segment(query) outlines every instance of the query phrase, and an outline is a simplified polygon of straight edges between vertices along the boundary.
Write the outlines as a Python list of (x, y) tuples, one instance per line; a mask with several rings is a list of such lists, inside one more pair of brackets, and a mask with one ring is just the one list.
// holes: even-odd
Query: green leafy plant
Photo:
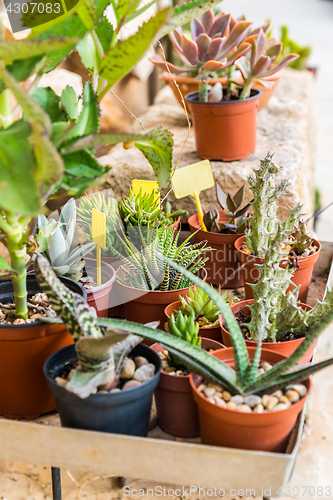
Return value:
[(250, 362), (243, 335), (231, 310), (219, 293), (190, 272), (169, 259), (168, 264), (206, 292), (223, 314), (232, 338), (235, 362), (235, 371), (203, 350), (173, 335), (132, 322), (108, 318), (98, 318), (82, 299), (62, 285), (44, 257), (38, 256), (36, 262), (36, 275), (41, 288), (48, 296), (52, 306), (71, 333), (76, 344), (77, 355), (80, 359), (79, 344), (83, 349), (85, 362), (77, 379), (77, 386), (65, 389), (73, 390), (82, 397), (87, 397), (95, 387), (108, 384), (115, 378), (110, 347), (119, 331), (134, 334), (162, 344), (170, 353), (176, 356), (190, 370), (228, 389), (232, 395), (271, 392), (291, 384), (300, 383), (316, 372), (333, 364), (333, 358), (309, 366), (296, 364), (318, 336), (333, 320), (333, 308), (326, 312), (316, 326), (312, 328), (303, 342), (289, 358), (278, 363), (269, 370), (257, 376), (261, 353), (261, 342), (258, 343), (254, 359)]
[[(51, 203), (52, 210), (60, 206), (70, 198), (79, 196), (89, 187), (96, 185), (110, 168), (100, 166), (92, 151), (99, 146), (116, 144), (120, 142), (132, 142), (146, 157), (151, 164), (162, 190), (168, 184), (172, 170), (172, 134), (165, 127), (160, 126), (144, 134), (98, 134), (99, 103), (114, 83), (127, 74), (144, 54), (154, 39), (187, 22), (201, 12), (215, 5), (219, 0), (194, 0), (174, 9), (166, 8), (158, 12), (138, 29), (136, 34), (120, 41), (119, 34), (120, 28), (147, 8), (138, 8), (138, 2), (113, 2), (117, 25), (111, 25), (103, 12), (109, 4), (109, 0), (82, 0), (71, 12), (46, 24), (36, 27), (31, 12), (24, 15), (23, 23), (33, 29), (26, 40), (6, 42), (0, 40), (1, 61), (0, 66), (0, 173), (0, 238), (9, 251), (10, 265), (1, 257), (0, 268), (12, 276), (17, 316), (24, 319), (28, 318), (26, 279), (26, 271), (29, 259), (28, 254), (36, 250), (36, 244), (32, 237), (36, 217)], [(59, 99), (51, 89), (38, 89), (38, 84), (42, 76), (56, 68), (76, 47), (83, 62), (92, 75), (84, 90), (82, 112), (78, 113), (78, 97), (70, 86), (66, 88)], [(12, 113), (9, 103), (9, 92), (13, 94), (18, 104)], [(20, 84), (31, 77), (32, 82), (26, 92)], [(2, 16), (0, 30), (2, 35)]]
[(302, 46), (290, 39), (289, 34), (289, 28), (286, 26), (281, 26), (281, 36), (280, 40), (283, 45), (283, 49), (280, 57), (283, 57), (290, 53), (294, 53), (299, 55), (299, 58), (291, 63), (290, 67), (296, 70), (302, 70), (306, 69), (308, 59), (313, 49), (309, 46)]
[[(198, 337), (199, 331), (199, 324), (195, 321), (195, 317), (194, 312), (188, 314), (184, 314), (179, 310), (177, 313), (176, 320), (173, 312), (171, 315), (168, 324), (169, 332), (173, 335), (184, 340), (197, 347), (201, 348), (201, 337)], [(179, 362), (176, 355), (168, 354), (172, 365), (173, 366), (180, 368), (184, 366), (182, 362)]]
[[(128, 286), (145, 290), (158, 290), (162, 291), (182, 289), (191, 285), (192, 283), (180, 273), (175, 272), (160, 256), (161, 255), (181, 264), (194, 273), (203, 268), (207, 259), (201, 255), (211, 249), (205, 246), (207, 242), (190, 245), (191, 235), (178, 247), (179, 232), (175, 235), (174, 228), (167, 227), (163, 227), (156, 229), (147, 226), (144, 233), (139, 225), (139, 230), (130, 238), (116, 230), (118, 236), (121, 240), (125, 251), (123, 255), (120, 254), (113, 249), (114, 255), (122, 260), (124, 264), (121, 268), (125, 274), (125, 278), (118, 277), (119, 280)], [(140, 246), (136, 247), (132, 242), (135, 237), (140, 237)]]
[[(193, 315), (199, 321), (198, 325), (201, 327), (206, 326), (218, 326), (218, 322), (220, 314), (218, 307), (214, 303), (206, 292), (197, 286), (195, 286), (189, 289), (188, 296), (182, 297), (180, 294), (179, 299), (182, 305), (179, 309), (183, 315), (191, 316)], [(221, 290), (219, 287), (218, 291), (230, 306), (240, 300), (236, 297), (230, 299), (227, 291), (221, 294)]]
[(44, 255), (49, 261), (56, 274), (66, 276), (77, 281), (82, 277), (82, 270), (85, 264), (83, 257), (93, 250), (96, 245), (92, 242), (77, 247), (70, 252), (72, 246), (76, 225), (76, 207), (74, 199), (72, 197), (64, 206), (60, 212), (59, 223), (52, 219), (48, 219), (43, 215), (38, 216), (38, 225), (39, 231), (36, 237), (41, 252), (45, 247)]
[(206, 212), (203, 219), (208, 231), (227, 234), (244, 233), (245, 225), (245, 221), (244, 219), (247, 212), (251, 206), (251, 202), (240, 208), (243, 203), (245, 191), (245, 184), (238, 190), (234, 196), (231, 196), (229, 192), (227, 196), (217, 182), (216, 185), (216, 189), (217, 199), (223, 211), (229, 218), (228, 222), (219, 223), (219, 214), (218, 210), (214, 209), (208, 212)]
[[(199, 101), (204, 102), (220, 102), (223, 97), (222, 85), (218, 83), (208, 92), (208, 85), (210, 78), (218, 77), (218, 72), (227, 70), (228, 79), (226, 99), (233, 97), (244, 99), (250, 96), (251, 89), (254, 83), (267, 87), (271, 84), (263, 79), (274, 74), (299, 57), (295, 54), (288, 54), (276, 65), (276, 61), (282, 50), (282, 44), (273, 38), (266, 39), (270, 26), (270, 22), (257, 29), (250, 31), (251, 22), (246, 21), (244, 17), (239, 21), (227, 14), (221, 13), (215, 16), (212, 9), (191, 21), (191, 30), (192, 40), (179, 28), (169, 34), (174, 50), (182, 65), (178, 66), (165, 62), (158, 54), (150, 60), (157, 66), (175, 73), (189, 73), (199, 81)], [(242, 81), (233, 82), (234, 67), (240, 69)], [(242, 85), (242, 89), (239, 93), (233, 84)]]

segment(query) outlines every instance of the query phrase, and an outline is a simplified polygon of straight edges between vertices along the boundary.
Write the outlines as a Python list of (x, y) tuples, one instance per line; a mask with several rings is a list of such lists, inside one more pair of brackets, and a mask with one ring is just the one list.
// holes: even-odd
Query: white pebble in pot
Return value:
[(133, 378), (135, 380), (137, 380), (143, 383), (151, 379), (155, 374), (155, 367), (153, 364), (149, 363), (150, 364), (145, 364), (140, 367), (136, 369)]
[(129, 358), (126, 357), (123, 362), (120, 374), (120, 378), (124, 380), (128, 380), (132, 379), (135, 372), (135, 364), (133, 360)]

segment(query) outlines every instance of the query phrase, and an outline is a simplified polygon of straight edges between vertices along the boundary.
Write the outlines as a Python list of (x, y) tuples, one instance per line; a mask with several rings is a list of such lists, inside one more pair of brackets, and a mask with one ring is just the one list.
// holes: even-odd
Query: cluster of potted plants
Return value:
[(215, 15), (211, 9), (191, 21), (191, 38), (179, 28), (169, 34), (176, 56), (180, 63), (179, 66), (167, 62), (158, 54), (150, 59), (157, 66), (168, 71), (164, 76), (172, 83), (176, 96), (180, 94), (174, 82), (179, 82), (192, 118), (198, 157), (205, 159), (231, 161), (246, 158), (254, 152), (256, 137), (256, 115), (258, 108), (265, 105), (273, 92), (269, 92), (276, 84), (276, 78), (287, 65), (299, 58), (297, 54), (290, 53), (279, 59), (283, 47), (282, 43), (269, 35), (270, 22), (256, 29), (252, 29), (252, 22), (246, 21), (244, 16), (237, 20), (228, 14), (222, 13)]

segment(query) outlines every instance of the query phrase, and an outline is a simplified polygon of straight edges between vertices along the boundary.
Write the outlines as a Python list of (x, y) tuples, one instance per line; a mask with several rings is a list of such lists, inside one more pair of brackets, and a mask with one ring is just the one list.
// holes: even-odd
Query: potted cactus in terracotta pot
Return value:
[(222, 210), (213, 209), (205, 213), (203, 218), (207, 231), (202, 229), (198, 214), (192, 215), (188, 220), (191, 232), (196, 243), (198, 243), (206, 240), (213, 250), (205, 254), (208, 258), (205, 268), (207, 272), (207, 282), (217, 285), (223, 288), (236, 288), (244, 285), (244, 283), (240, 265), (235, 248), (235, 243), (244, 232), (246, 223), (246, 215), (252, 203), (244, 204), (245, 184), (233, 196), (229, 193), (225, 194), (217, 182), (216, 184), (216, 196)]
[[(255, 171), (255, 179), (249, 176), (248, 180), (253, 196), (252, 209), (253, 213), (248, 219), (249, 226), (245, 235), (236, 240), (235, 245), (238, 257), (242, 265), (242, 273), (244, 281), (246, 299), (253, 299), (252, 284), (259, 278), (258, 264), (262, 264), (265, 251), (269, 247), (276, 236), (276, 231), (280, 224), (276, 214), (278, 206), (277, 201), (287, 190), (288, 182), (284, 180), (276, 186), (274, 180), (281, 167), (276, 166), (272, 161), (273, 155), (268, 153), (263, 161), (261, 160), (259, 169)], [(288, 265), (292, 267), (293, 271), (290, 279), (295, 286), (300, 286), (299, 297), (300, 302), (306, 303), (314, 265), (318, 259), (321, 246), (319, 242), (307, 234), (306, 227), (300, 218), (300, 208), (299, 204), (291, 214), (290, 221), (291, 225), (288, 231), (288, 235), (283, 243), (284, 255), (280, 265), (285, 267)], [(291, 283), (287, 291), (295, 288)]]
[[(274, 64), (282, 49), (282, 44), (273, 39), (269, 42), (263, 28), (250, 32), (250, 22), (233, 20), (232, 25), (230, 16), (223, 15), (213, 23), (213, 16), (206, 13), (203, 22), (197, 20), (192, 23), (192, 40), (179, 30), (174, 32), (173, 43), (184, 66), (178, 67), (165, 62), (158, 55), (151, 59), (157, 66), (176, 72), (196, 72), (200, 91), (187, 94), (185, 99), (190, 109), (195, 133), (197, 153), (200, 158), (206, 159), (230, 161), (246, 158), (255, 150), (256, 116), (261, 91), (254, 88), (254, 83), (267, 88), (273, 85), (266, 78), (271, 77), (299, 56), (290, 53), (278, 63)], [(227, 70), (232, 67), (227, 76), (227, 85), (223, 88), (219, 81), (209, 90), (209, 82), (218, 70)], [(241, 75), (241, 81), (233, 81), (233, 69), (236, 65)]]

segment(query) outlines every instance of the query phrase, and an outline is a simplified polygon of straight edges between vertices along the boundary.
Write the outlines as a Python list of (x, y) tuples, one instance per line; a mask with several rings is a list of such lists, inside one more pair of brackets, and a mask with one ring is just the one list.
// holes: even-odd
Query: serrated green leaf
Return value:
[(98, 175), (102, 175), (104, 172), (104, 167), (98, 163), (96, 159), (92, 155), (86, 151), (77, 151), (79, 152), (72, 153), (63, 157), (65, 165), (65, 173), (73, 176), (89, 178), (94, 178)]
[(88, 30), (91, 31), (94, 27), (97, 16), (97, 8), (95, 3), (94, 0), (85, 0), (81, 2), (77, 8), (76, 11), (82, 21), (85, 25)]
[(116, 9), (115, 10), (117, 19), (121, 19), (125, 17), (127, 23), (127, 16), (134, 12), (140, 4), (141, 0), (119, 0), (117, 3)]
[(136, 10), (125, 18), (127, 23), (134, 19), (143, 13), (149, 8), (156, 3), (157, 0), (152, 0), (152, 1), (148, 3), (141, 8)]
[[(36, 57), (26, 58), (23, 60), (14, 61), (13, 63), (6, 66), (7, 71), (19, 82), (25, 80), (35, 73), (36, 66), (41, 60), (43, 56), (34, 56)], [(1, 81), (1, 88), (3, 87), (4, 83)]]
[(21, 120), (15, 123), (6, 129), (0, 129), (0, 208), (8, 211), (14, 214), (37, 215), (40, 211), (40, 203), (37, 183), (35, 178), (36, 170), (34, 158), (29, 140), (30, 136), (30, 129), (28, 124)]
[(70, 133), (68, 138), (69, 140), (77, 137), (81, 137), (90, 134), (97, 133), (99, 128), (99, 111), (98, 106), (97, 99), (92, 86), (91, 82), (86, 82), (83, 95), (83, 108), (76, 123)]
[(82, 62), (89, 72), (93, 74), (97, 73), (98, 66), (99, 62), (99, 58), (97, 53), (95, 44), (92, 37), (89, 32), (80, 42), (77, 46), (77, 49), (81, 58)]
[(140, 28), (137, 33), (127, 39), (122, 41), (112, 48), (106, 53), (104, 58), (101, 62), (99, 68), (101, 77), (106, 79), (111, 86), (119, 80), (129, 72), (141, 58), (145, 53), (154, 39), (161, 27), (170, 16), (172, 11), (169, 7), (160, 11)]
[(112, 26), (109, 22), (107, 18), (103, 16), (96, 27), (95, 30), (104, 51), (105, 52), (109, 51), (110, 46), (113, 36), (114, 31)]
[(76, 42), (76, 39), (70, 38), (54, 38), (47, 41), (40, 39), (34, 39), (22, 41), (12, 41), (0, 42), (0, 60), (7, 61), (13, 61), (37, 56), (47, 54), (53, 51), (62, 49)]
[[(64, 170), (64, 164), (61, 156), (56, 148), (46, 134), (41, 133), (40, 128), (33, 125), (32, 123), (32, 132), (31, 137), (33, 142), (37, 171), (36, 178), (38, 182), (46, 187), (48, 187), (60, 181)], [(47, 192), (46, 188), (44, 192)]]
[(103, 146), (108, 146), (123, 142), (134, 142), (135, 146), (143, 153), (151, 165), (157, 178), (160, 188), (164, 189), (169, 183), (172, 170), (172, 154), (173, 140), (172, 133), (165, 127), (161, 125), (145, 134), (96, 134), (80, 139), (68, 148), (64, 154), (66, 154), (84, 149), (95, 148)]
[(159, 33), (160, 38), (166, 35), (178, 27), (185, 25), (193, 19), (219, 4), (221, 0), (194, 0), (182, 4), (178, 6), (174, 7), (174, 13), (172, 17), (162, 28)]
[(70, 124), (69, 126), (67, 122), (56, 122), (52, 124), (52, 131), (51, 140), (55, 147), (59, 148), (67, 138), (72, 127)]
[(61, 110), (59, 106), (60, 102), (60, 97), (49, 87), (39, 87), (33, 92), (32, 97), (44, 110), (49, 116), (52, 122), (66, 121), (66, 116), (63, 110)]
[(72, 87), (68, 86), (66, 86), (62, 93), (61, 98), (61, 100), (64, 110), (67, 114), (70, 122), (76, 121), (78, 117), (78, 98), (75, 91)]

